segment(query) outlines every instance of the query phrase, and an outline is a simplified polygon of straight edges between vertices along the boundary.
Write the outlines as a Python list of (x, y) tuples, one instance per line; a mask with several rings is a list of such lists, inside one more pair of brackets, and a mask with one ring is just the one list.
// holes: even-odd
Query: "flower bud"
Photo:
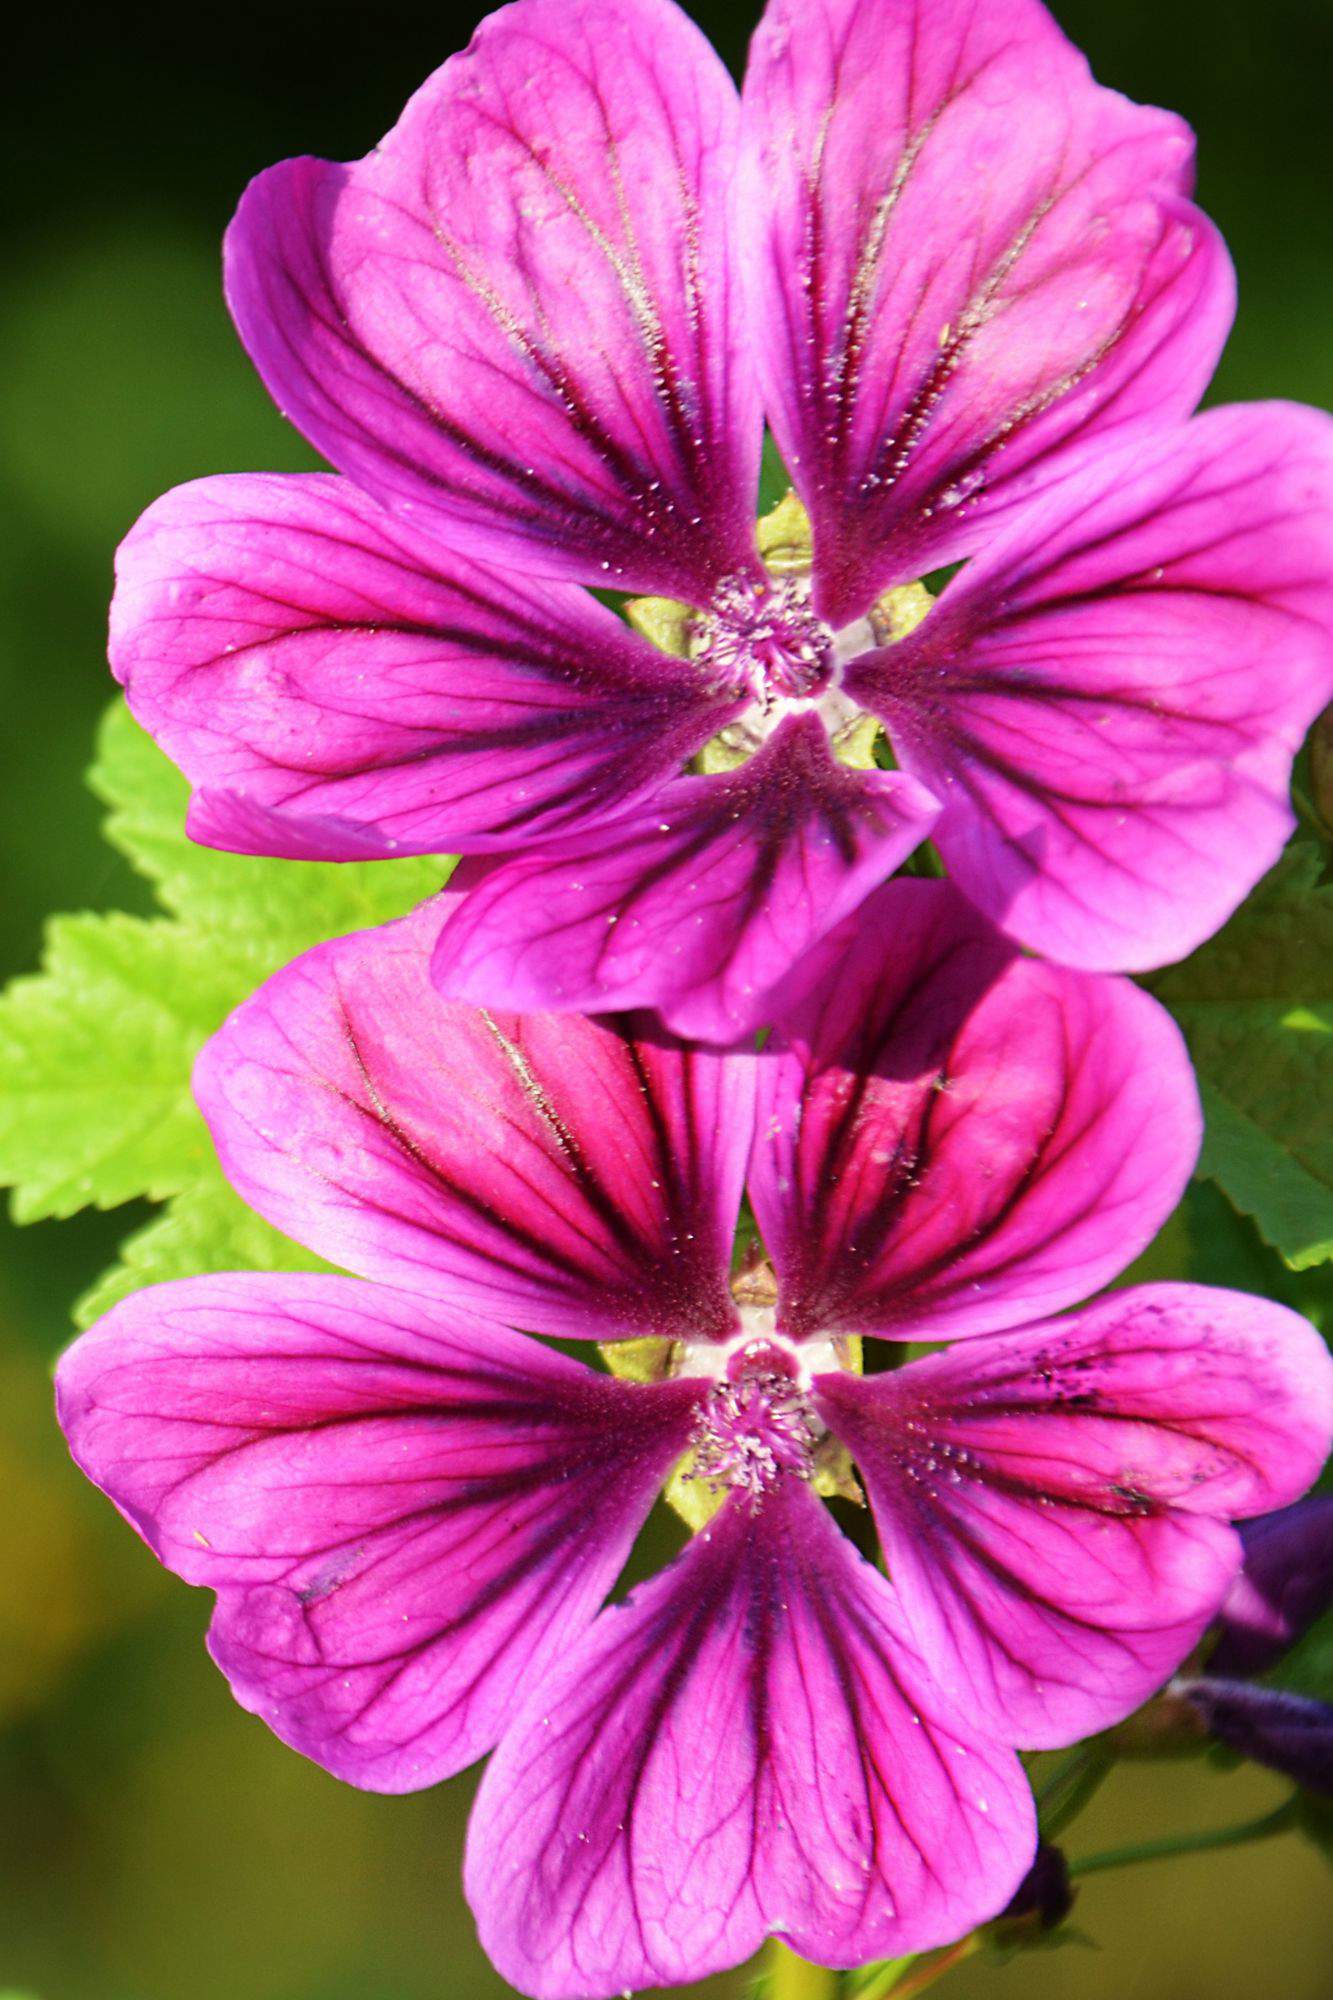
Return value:
[(1043, 1841), (1039, 1845), (1032, 1865), (1010, 1902), (995, 1921), (1004, 1925), (1020, 1925), (1026, 1930), (1043, 1933), (1053, 1929), (1069, 1916), (1077, 1891), (1071, 1886), (1066, 1856), (1059, 1846)]
[(1260, 1674), (1284, 1654), (1333, 1600), (1333, 1494), (1319, 1495), (1246, 1524), (1241, 1531), (1245, 1549), (1243, 1567), (1220, 1613), (1221, 1638), (1209, 1661), (1210, 1672), (1223, 1676)]
[(1208, 1676), (1180, 1684), (1180, 1689), (1212, 1735), (1237, 1753), (1288, 1776), (1307, 1789), (1333, 1797), (1333, 1705), (1283, 1689)]

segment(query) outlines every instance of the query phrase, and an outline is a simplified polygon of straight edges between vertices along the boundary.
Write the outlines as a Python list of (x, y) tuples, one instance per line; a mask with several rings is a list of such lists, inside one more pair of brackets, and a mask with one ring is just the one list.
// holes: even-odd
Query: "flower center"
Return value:
[(692, 768), (705, 775), (733, 770), (753, 757), (793, 709), (813, 711), (825, 728), (834, 757), (851, 768), (873, 768), (881, 725), (876, 715), (861, 711), (841, 686), (845, 665), (869, 651), (895, 643), (913, 630), (929, 610), (932, 598), (920, 582), (885, 591), (864, 618), (835, 632), (811, 608), (813, 541), (808, 516), (793, 491), (757, 523), (756, 542), (765, 569), (763, 578), (733, 577), (722, 584), (704, 612), (671, 599), (648, 597), (630, 600), (625, 611), (631, 627), (664, 651), (696, 662), (714, 690), (734, 689), (746, 707), (696, 754)]
[(814, 1476), (816, 1449), (823, 1429), (803, 1388), (794, 1358), (785, 1348), (757, 1340), (733, 1353), (724, 1379), (718, 1380), (700, 1411), (692, 1441), (693, 1458), (689, 1476), (745, 1493), (755, 1503), (786, 1474), (808, 1481)]
[(613, 1374), (623, 1379), (658, 1382), (671, 1377), (703, 1378), (710, 1386), (697, 1411), (687, 1450), (665, 1487), (665, 1499), (695, 1533), (705, 1525), (734, 1490), (748, 1496), (752, 1506), (784, 1476), (794, 1475), (825, 1497), (837, 1496), (864, 1504), (849, 1456), (817, 1413), (810, 1391), (816, 1377), (842, 1370), (860, 1371), (859, 1343), (836, 1337), (791, 1341), (777, 1331), (776, 1286), (770, 1267), (766, 1267), (767, 1284), (756, 1270), (732, 1281), (741, 1323), (730, 1342), (623, 1341), (601, 1348)]
[(836, 634), (811, 609), (809, 575), (803, 574), (771, 578), (766, 584), (734, 579), (720, 587), (709, 610), (694, 621), (689, 640), (689, 653), (714, 685), (730, 684), (749, 692), (749, 703), (737, 719), (725, 727), (700, 756), (699, 768), (706, 772), (734, 768), (755, 754), (782, 719), (796, 708), (815, 711), (839, 754), (850, 748), (849, 762), (868, 761), (854, 750), (868, 723), (871, 738), (879, 724), (864, 716), (839, 686), (844, 665), (876, 642), (868, 622)]
[(786, 578), (766, 585), (736, 579), (723, 585), (696, 629), (691, 647), (695, 658), (711, 678), (747, 684), (762, 710), (781, 700), (805, 701), (817, 697), (832, 681), (835, 663), (835, 636), (810, 608), (808, 585), (800, 578)]

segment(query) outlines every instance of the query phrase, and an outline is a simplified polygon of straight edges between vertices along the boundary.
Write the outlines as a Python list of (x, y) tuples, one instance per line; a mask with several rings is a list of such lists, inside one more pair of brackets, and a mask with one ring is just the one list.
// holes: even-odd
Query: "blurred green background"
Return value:
[[(389, 126), (406, 96), (467, 34), (424, 0), (178, 9), (55, 3), (10, 31), (5, 306), (0, 332), (0, 669), (7, 722), (0, 745), (1, 973), (35, 964), (44, 915), (59, 908), (145, 907), (145, 891), (98, 838), (96, 808), (79, 781), (109, 688), (102, 640), (113, 547), (141, 508), (167, 485), (213, 470), (305, 467), (310, 455), (274, 414), (235, 341), (218, 292), (218, 237), (248, 176), (290, 152), (355, 157)], [(50, 1414), (49, 1364), (68, 1334), (68, 1307), (139, 1215), (0, 1230), (0, 1987), (47, 2000), (464, 2000), (505, 1991), (478, 1953), (457, 1881), (470, 1781), (402, 1801), (362, 1797), (304, 1763), (235, 1707), (202, 1650), (207, 1600), (165, 1576), (67, 1462)], [(1068, 0), (1057, 11), (1107, 83), (1186, 112), (1201, 134), (1201, 197), (1227, 233), (1241, 273), (1240, 322), (1217, 383), (1217, 395), (1333, 401), (1333, 268), (1328, 131), (1333, 12), (1324, 0)], [(1095, 1879), (1077, 1913), (1093, 1944), (958, 1973), (942, 1993), (1029, 2000), (1324, 2000), (1333, 1989), (1329, 1877), (1293, 1835), (1259, 1848)], [(1282, 1795), (1277, 1781), (1255, 1771), (1221, 1774), (1204, 1763), (1119, 1771), (1070, 1844), (1082, 1850), (1178, 1827), (1242, 1818)], [(699, 0), (693, 10), (739, 67), (751, 11)], [(741, 1994), (743, 1974), (696, 1991)]]

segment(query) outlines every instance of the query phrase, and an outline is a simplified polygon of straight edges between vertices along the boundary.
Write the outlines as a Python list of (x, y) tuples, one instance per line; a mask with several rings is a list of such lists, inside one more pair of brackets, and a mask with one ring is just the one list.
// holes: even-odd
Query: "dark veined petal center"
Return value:
[(854, 768), (873, 768), (882, 723), (851, 700), (841, 684), (847, 663), (906, 636), (928, 612), (932, 598), (919, 582), (895, 588), (882, 595), (866, 616), (836, 631), (815, 614), (812, 598), (812, 540), (808, 516), (793, 492), (757, 523), (757, 542), (764, 574), (737, 576), (724, 581), (703, 610), (658, 597), (635, 599), (626, 607), (630, 624), (657, 647), (695, 662), (712, 691), (730, 690), (745, 706), (697, 755), (693, 767), (704, 774), (727, 771), (747, 762), (793, 710), (813, 711), (824, 726), (835, 758)]

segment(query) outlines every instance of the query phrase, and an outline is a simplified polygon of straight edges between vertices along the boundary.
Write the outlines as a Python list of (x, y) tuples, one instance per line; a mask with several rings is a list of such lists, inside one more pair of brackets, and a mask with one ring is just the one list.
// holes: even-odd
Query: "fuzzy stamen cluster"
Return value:
[(693, 1458), (689, 1476), (746, 1493), (755, 1504), (787, 1473), (807, 1482), (813, 1478), (815, 1451), (821, 1428), (799, 1383), (780, 1361), (761, 1357), (745, 1362), (732, 1378), (717, 1383), (700, 1412), (692, 1441)]
[(777, 701), (814, 699), (829, 685), (835, 664), (834, 635), (811, 609), (808, 583), (803, 578), (788, 577), (763, 584), (735, 578), (721, 585), (709, 609), (696, 626), (692, 651), (710, 679), (747, 685), (762, 709)]

